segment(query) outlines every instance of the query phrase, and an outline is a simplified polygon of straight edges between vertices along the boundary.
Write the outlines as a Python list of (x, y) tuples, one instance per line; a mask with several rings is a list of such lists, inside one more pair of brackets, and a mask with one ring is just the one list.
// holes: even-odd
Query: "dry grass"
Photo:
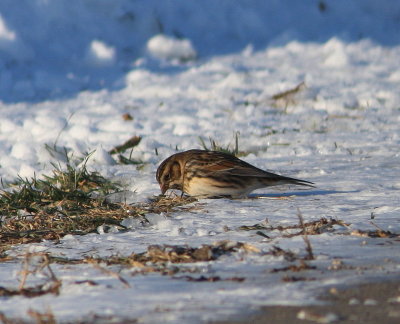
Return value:
[(389, 231), (379, 229), (377, 230), (370, 230), (368, 231), (364, 230), (360, 230), (356, 229), (358, 230), (353, 230), (350, 235), (363, 237), (378, 238), (400, 238), (400, 234), (393, 233)]
[[(20, 283), (18, 288), (10, 288), (0, 287), (0, 296), (10, 297), (13, 296), (22, 296), (30, 298), (36, 297), (48, 294), (53, 294), (58, 295), (61, 287), (61, 282), (55, 275), (50, 266), (50, 257), (45, 253), (27, 253), (22, 263), (22, 268), (19, 274), (20, 276)], [(40, 274), (44, 279), (44, 283), (30, 287), (26, 287), (26, 283), (29, 276)]]
[[(238, 227), (238, 230), (243, 230), (247, 231), (258, 230), (257, 234), (261, 231), (275, 231), (286, 232), (281, 236), (288, 238), (302, 235), (308, 241), (308, 235), (318, 235), (328, 231), (334, 231), (334, 226), (337, 225), (344, 227), (349, 227), (350, 224), (338, 219), (328, 218), (323, 217), (317, 220), (306, 222), (305, 223), (300, 213), (298, 213), (299, 223), (285, 226), (275, 226), (263, 224), (245, 225)], [(357, 229), (340, 234), (342, 235), (349, 235), (374, 238), (399, 238), (400, 234), (385, 230), (379, 227), (374, 223), (370, 222), (372, 226), (376, 226), (376, 230), (361, 230)], [(269, 236), (263, 232), (262, 236), (269, 238)], [(297, 229), (301, 230), (293, 233), (293, 232), (293, 231)]]
[[(279, 225), (277, 226), (263, 224), (245, 225), (239, 227), (238, 229), (247, 231), (254, 230), (276, 231), (283, 232), (288, 232), (284, 234), (283, 233), (283, 237), (291, 237), (301, 235), (318, 235), (324, 232), (331, 230), (333, 226), (338, 225), (346, 227), (350, 225), (350, 224), (344, 222), (344, 221), (331, 218), (330, 219), (323, 217), (319, 219), (307, 222), (302, 221), (296, 224), (284, 226)], [(294, 233), (290, 233), (298, 228), (300, 231)]]
[[(210, 245), (205, 244), (199, 247), (195, 247), (172, 245), (152, 245), (148, 247), (146, 252), (140, 253), (134, 253), (126, 257), (120, 256), (113, 256), (105, 258), (94, 258), (70, 259), (59, 257), (53, 257), (46, 253), (41, 252), (33, 253), (27, 253), (23, 258), (21, 270), (19, 274), (19, 286), (15, 288), (0, 287), (0, 296), (6, 297), (19, 296), (30, 298), (38, 297), (48, 294), (59, 294), (62, 283), (56, 276), (51, 267), (53, 263), (74, 265), (79, 264), (89, 264), (103, 273), (118, 280), (126, 287), (130, 287), (129, 283), (119, 273), (110, 269), (110, 266), (115, 265), (121, 266), (124, 268), (132, 269), (132, 275), (156, 272), (166, 275), (174, 275), (179, 272), (196, 272), (196, 269), (178, 266), (182, 264), (213, 261), (223, 256), (240, 251), (258, 253), (260, 252), (257, 248), (247, 243), (228, 241), (221, 241)], [(184, 276), (182, 277), (173, 277), (176, 279), (182, 279), (190, 281), (217, 281), (224, 280), (240, 282), (246, 280), (241, 277), (222, 278), (218, 277), (200, 277)], [(29, 276), (37, 276), (39, 274), (44, 282), (31, 287), (27, 285)], [(96, 281), (88, 280), (80, 282), (75, 282), (75, 284), (80, 284), (97, 285)], [(45, 319), (47, 315), (42, 314)]]
[(288, 271), (295, 272), (299, 272), (307, 270), (313, 270), (317, 267), (308, 265), (304, 260), (300, 260), (300, 262), (297, 266), (297, 264), (293, 264), (282, 268), (275, 268), (270, 271), (271, 273), (280, 272), (284, 272)]
[(104, 259), (98, 259), (98, 261), (106, 263), (107, 265), (118, 264), (123, 264), (135, 267), (143, 268), (149, 265), (158, 264), (170, 264), (191, 263), (213, 261), (224, 255), (243, 250), (249, 252), (260, 252), (257, 248), (249, 244), (245, 243), (229, 241), (221, 241), (213, 244), (212, 245), (204, 244), (200, 247), (194, 247), (178, 245), (152, 245), (148, 246), (147, 251), (142, 253), (134, 253), (126, 257), (111, 257)]
[(276, 245), (273, 245), (271, 249), (269, 250), (269, 254), (274, 255), (272, 256), (278, 257), (283, 256), (283, 258), (287, 261), (291, 262), (296, 260), (297, 259), (297, 255), (293, 252), (289, 250), (285, 250)]
[(135, 205), (128, 205), (121, 203), (114, 203), (107, 201), (107, 195), (120, 191), (119, 185), (106, 179), (96, 172), (89, 172), (85, 166), (76, 169), (69, 165), (66, 170), (55, 169), (52, 176), (48, 176), (43, 179), (20, 179), (11, 191), (4, 191), (0, 193), (0, 215), (2, 215), (0, 230), (0, 252), (6, 250), (9, 245), (20, 243), (40, 242), (44, 239), (49, 240), (56, 240), (68, 234), (82, 235), (96, 231), (99, 226), (104, 224), (117, 225), (124, 219), (130, 217), (140, 217), (149, 212), (155, 213), (170, 212), (176, 207), (191, 203), (195, 199), (176, 197), (172, 199), (164, 197), (156, 197), (148, 203)]
[(300, 225), (303, 230), (302, 231), (304, 243), (305, 243), (306, 247), (307, 254), (308, 254), (306, 258), (309, 260), (314, 260), (314, 255), (311, 243), (308, 237), (307, 229), (306, 228), (304, 222), (303, 217), (299, 209), (298, 210), (298, 216)]
[[(173, 275), (179, 272), (191, 272), (196, 271), (191, 268), (179, 267), (184, 264), (214, 261), (222, 256), (241, 251), (255, 253), (260, 253), (259, 249), (247, 243), (228, 241), (220, 241), (210, 245), (206, 244), (199, 247), (192, 247), (184, 245), (152, 245), (148, 246), (147, 251), (142, 253), (133, 253), (127, 256), (112, 256), (104, 258), (69, 259), (60, 257), (53, 257), (49, 256), (50, 263), (65, 264), (90, 264), (104, 273), (116, 278), (122, 282), (126, 286), (128, 286), (127, 282), (118, 274), (108, 269), (107, 267), (115, 265), (121, 266), (125, 268), (132, 269), (132, 275), (156, 272), (166, 275)], [(95, 282), (90, 284), (96, 284)]]
[(273, 106), (277, 108), (284, 108), (286, 112), (286, 110), (290, 105), (294, 105), (296, 104), (296, 100), (295, 98), (297, 94), (305, 90), (306, 89), (306, 85), (304, 81), (303, 81), (293, 88), (276, 94), (271, 97), (273, 101)]

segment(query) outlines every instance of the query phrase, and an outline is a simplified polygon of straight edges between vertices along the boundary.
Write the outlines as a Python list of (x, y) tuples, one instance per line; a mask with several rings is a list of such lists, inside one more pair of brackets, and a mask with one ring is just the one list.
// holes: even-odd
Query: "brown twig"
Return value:
[[(44, 273), (52, 282), (59, 282), (53, 271), (50, 266), (49, 255), (46, 253), (36, 252), (38, 253), (26, 253), (23, 263), (23, 268), (20, 273), (21, 275), (21, 279), (19, 287), (20, 291), (23, 289), (27, 278), (30, 274), (34, 274), (40, 272)], [(39, 263), (30, 270), (29, 268), (32, 264), (32, 259), (35, 257), (40, 257), (41, 259)], [(45, 271), (43, 270), (47, 270), (47, 274)]]
[(273, 100), (286, 99), (294, 95), (302, 90), (306, 88), (305, 82), (303, 81), (293, 88), (279, 93), (274, 95), (271, 97)]
[(43, 313), (30, 309), (27, 312), (29, 316), (30, 316), (34, 319), (37, 324), (56, 324), (55, 316), (54, 315), (51, 310), (46, 311), (48, 312)]
[(299, 219), (300, 224), (303, 230), (303, 239), (306, 245), (306, 250), (308, 254), (307, 258), (305, 259), (310, 260), (314, 260), (314, 256), (311, 244), (307, 234), (307, 230), (304, 223), (303, 217), (299, 209), (297, 215)]
[(93, 267), (101, 271), (101, 272), (117, 279), (123, 283), (125, 287), (129, 288), (131, 287), (128, 281), (121, 276), (121, 275), (116, 272), (105, 268), (101, 266), (97, 260), (92, 258), (88, 258), (87, 260), (86, 258), (86, 262), (92, 265), (93, 265)]

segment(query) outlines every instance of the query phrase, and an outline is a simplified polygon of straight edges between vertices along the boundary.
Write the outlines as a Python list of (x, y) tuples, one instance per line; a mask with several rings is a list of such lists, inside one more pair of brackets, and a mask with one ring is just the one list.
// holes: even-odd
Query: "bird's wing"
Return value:
[(312, 186), (313, 183), (311, 182), (299, 179), (282, 176), (274, 173), (268, 172), (251, 165), (244, 161), (239, 159), (234, 156), (219, 152), (215, 152), (207, 159), (202, 159), (202, 163), (210, 173), (210, 175), (218, 176), (223, 175), (229, 175), (243, 177), (257, 177), (267, 179), (265, 180), (279, 181), (283, 183), (289, 183), (301, 185)]
[(211, 173), (221, 173), (238, 176), (258, 177), (262, 177), (275, 176), (274, 174), (262, 170), (251, 165), (246, 162), (239, 159), (232, 155), (220, 152), (207, 152), (207, 155), (204, 155), (196, 160), (197, 165), (200, 165)]

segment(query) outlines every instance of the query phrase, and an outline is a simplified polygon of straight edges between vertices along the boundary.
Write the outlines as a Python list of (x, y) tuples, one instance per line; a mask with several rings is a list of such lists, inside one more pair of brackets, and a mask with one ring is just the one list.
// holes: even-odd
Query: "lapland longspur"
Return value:
[(313, 187), (313, 183), (308, 181), (282, 176), (262, 170), (232, 155), (216, 151), (196, 150), (195, 149), (172, 155), (161, 163), (157, 170), (156, 178), (163, 194), (169, 189), (177, 189), (191, 196), (200, 197), (225, 197), (238, 198), (245, 197), (254, 190), (265, 187), (286, 184), (291, 184), (308, 186)]

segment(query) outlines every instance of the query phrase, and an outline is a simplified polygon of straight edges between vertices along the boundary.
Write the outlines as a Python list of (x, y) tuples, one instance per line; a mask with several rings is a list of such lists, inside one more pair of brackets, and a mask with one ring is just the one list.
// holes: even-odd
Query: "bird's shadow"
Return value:
[(358, 192), (357, 190), (355, 191), (347, 191), (327, 190), (323, 190), (319, 189), (321, 190), (310, 190), (296, 191), (280, 193), (262, 194), (251, 194), (247, 197), (252, 199), (261, 198), (279, 198), (284, 197), (303, 196), (314, 196), (329, 195), (336, 194), (351, 193)]

